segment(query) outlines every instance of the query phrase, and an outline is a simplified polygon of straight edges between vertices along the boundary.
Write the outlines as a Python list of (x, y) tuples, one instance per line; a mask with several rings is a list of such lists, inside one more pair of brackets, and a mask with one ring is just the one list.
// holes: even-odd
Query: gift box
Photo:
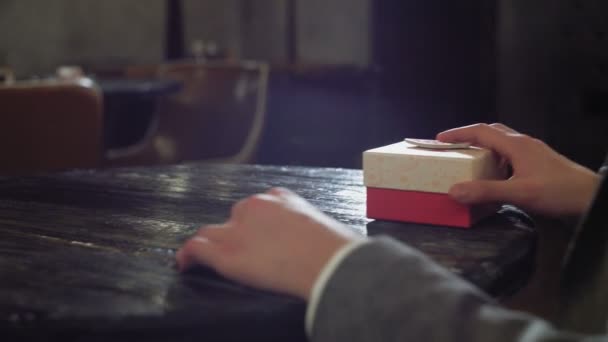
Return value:
[(367, 214), (369, 218), (468, 228), (491, 211), (486, 207), (472, 207), (460, 204), (449, 197), (447, 193), (454, 184), (467, 181), (486, 179), (504, 179), (506, 172), (499, 165), (497, 158), (490, 150), (475, 147), (453, 150), (440, 150), (420, 148), (406, 142), (401, 142), (363, 152), (364, 183), (367, 188)]

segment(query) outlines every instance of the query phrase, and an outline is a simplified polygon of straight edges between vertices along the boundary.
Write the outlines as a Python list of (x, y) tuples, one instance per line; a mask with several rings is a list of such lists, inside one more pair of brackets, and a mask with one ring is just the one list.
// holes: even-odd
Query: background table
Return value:
[(255, 290), (223, 279), (210, 270), (200, 269), (181, 275), (174, 269), (174, 251), (202, 224), (220, 222), (226, 218), (234, 201), (274, 186), (291, 188), (329, 214), (363, 233), (392, 235), (417, 247), (454, 272), (461, 275), (496, 296), (508, 294), (518, 288), (529, 276), (533, 263), (535, 234), (523, 214), (507, 209), (469, 230), (384, 222), (371, 222), (365, 218), (365, 193), (360, 170), (256, 166), (231, 166), (194, 164), (180, 166), (73, 172), (29, 178), (0, 178), (0, 332), (3, 336), (69, 340), (137, 340), (225, 340), (294, 341), (305, 340), (303, 325), (305, 304), (294, 298)]

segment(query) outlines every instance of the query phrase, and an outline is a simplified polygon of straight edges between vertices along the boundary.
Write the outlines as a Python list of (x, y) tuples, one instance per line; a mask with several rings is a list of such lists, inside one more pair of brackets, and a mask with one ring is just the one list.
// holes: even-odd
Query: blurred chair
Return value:
[(152, 66), (130, 67), (126, 73), (129, 78), (155, 78), (175, 80), (182, 82), (182, 90), (178, 93), (160, 100), (156, 119), (150, 126), (143, 140), (136, 145), (118, 150), (111, 150), (106, 153), (106, 165), (112, 166), (164, 164), (196, 160), (224, 163), (253, 163), (264, 125), (269, 72), (269, 68), (266, 64), (253, 62), (233, 63), (182, 63)]
[(8, 85), (14, 83), (15, 80), (14, 73), (11, 68), (5, 67), (0, 67), (0, 85), (3, 84)]
[(94, 168), (99, 166), (102, 153), (102, 103), (101, 96), (89, 79), (83, 79), (77, 82), (53, 82), (49, 81), (27, 82), (19, 82), (9, 85), (0, 86), (0, 110), (2, 114), (0, 129), (0, 154), (2, 158), (0, 169), (0, 175), (20, 175), (76, 168)]

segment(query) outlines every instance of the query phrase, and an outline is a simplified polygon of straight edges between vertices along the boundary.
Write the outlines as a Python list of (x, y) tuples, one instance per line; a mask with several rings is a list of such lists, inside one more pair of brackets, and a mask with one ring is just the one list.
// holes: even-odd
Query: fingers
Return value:
[(182, 272), (197, 264), (207, 265), (213, 268), (215, 268), (220, 257), (218, 248), (212, 241), (200, 236), (195, 236), (195, 237), (187, 241), (181, 249), (176, 253), (176, 258), (178, 269)]
[(242, 220), (247, 214), (248, 211), (252, 210), (252, 207), (256, 207), (258, 202), (276, 202), (276, 196), (271, 195), (267, 193), (265, 194), (257, 194), (241, 200), (239, 201), (232, 207), (230, 220), (238, 222)]
[(229, 224), (219, 224), (217, 225), (207, 225), (200, 228), (195, 235), (212, 241), (222, 241), (225, 237), (227, 233), (227, 229), (229, 228)]
[[(518, 132), (511, 128), (503, 124), (499, 123), (491, 123), (490, 126), (504, 132), (508, 134), (518, 134)], [(504, 168), (509, 168), (509, 160), (503, 156), (499, 156), (500, 158), (499, 164), (499, 168), (503, 169)], [(512, 172), (513, 171), (509, 171), (506, 173), (511, 174)]]
[(250, 222), (256, 215), (258, 216), (286, 200), (289, 196), (296, 196), (293, 192), (283, 188), (274, 188), (263, 194), (259, 194), (251, 196), (236, 203), (231, 210), (231, 216), (229, 220), (223, 224), (207, 225), (199, 229), (195, 235), (189, 240), (184, 245), (178, 252), (176, 256), (176, 260), (180, 271), (186, 270), (196, 264), (200, 264), (207, 265), (217, 270), (221, 261), (220, 253), (225, 252), (230, 245), (242, 232), (240, 227), (244, 226), (242, 221), (246, 220)]
[(176, 254), (176, 259), (179, 271), (184, 271), (196, 264), (203, 264), (215, 268), (215, 261), (217, 253), (217, 246), (223, 242), (229, 233), (229, 224), (222, 224), (220, 225), (207, 225), (199, 229), (195, 235), (184, 244)]
[[(519, 134), (518, 132), (511, 128), (503, 124), (499, 123), (491, 123), (490, 126), (497, 129), (502, 131), (508, 134)], [(500, 156), (499, 168), (508, 168), (509, 166), (509, 160), (503, 156)], [(512, 170), (506, 173), (512, 174)]]
[(498, 126), (499, 124), (495, 126), (484, 124), (476, 124), (474, 125), (457, 128), (442, 132), (437, 135), (437, 140), (448, 142), (469, 142), (477, 146), (489, 148), (510, 159), (516, 151), (516, 147), (512, 138), (514, 133), (508, 132), (506, 130), (512, 130), (504, 125)]
[(259, 194), (251, 196), (245, 199), (239, 201), (232, 207), (231, 214), (231, 218), (237, 220), (241, 218), (244, 213), (247, 209), (246, 208), (251, 205), (252, 199), (255, 201), (257, 200), (266, 201), (277, 202), (277, 199), (274, 197), (284, 198), (288, 198), (296, 194), (285, 188), (280, 187), (276, 187), (269, 190), (264, 194)]
[(529, 197), (532, 192), (529, 186), (516, 180), (499, 181), (491, 180), (483, 180), (481, 181), (475, 181), (460, 183), (455, 185), (450, 189), (449, 194), (452, 198), (461, 203), (466, 204), (474, 204), (498, 202), (505, 202), (514, 204), (525, 205), (529, 203)]
[(518, 132), (511, 128), (503, 124), (499, 123), (493, 123), (489, 125), (492, 127), (498, 129), (504, 132), (514, 134), (518, 134)]
[(232, 206), (230, 220), (239, 221), (240, 221), (243, 216), (244, 216), (247, 199), (243, 199), (241, 200), (240, 200)]
[(280, 187), (276, 187), (271, 189), (266, 193), (272, 195), (279, 197), (288, 197), (296, 194), (285, 188)]

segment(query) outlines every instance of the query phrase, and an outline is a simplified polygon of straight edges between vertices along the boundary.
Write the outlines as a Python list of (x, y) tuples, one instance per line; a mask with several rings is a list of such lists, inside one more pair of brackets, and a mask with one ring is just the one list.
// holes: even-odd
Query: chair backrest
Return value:
[(19, 82), (5, 86), (0, 86), (0, 110), (2, 114), (0, 126), (0, 175), (18, 175), (77, 168), (93, 168), (99, 166), (102, 153), (102, 101), (101, 96), (90, 80), (84, 79), (78, 82)]
[(159, 105), (159, 120), (153, 143), (164, 162), (177, 162), (191, 160), (200, 160), (229, 163), (250, 163), (255, 161), (256, 150), (263, 130), (266, 108), (269, 72), (269, 68), (266, 64), (254, 62), (228, 63), (221, 62), (209, 63), (180, 63), (146, 67), (132, 67), (127, 72), (128, 77), (155, 77), (165, 79), (179, 80), (183, 85), (181, 92), (163, 99)]
[(9, 85), (13, 83), (14, 83), (15, 79), (14, 73), (11, 68), (5, 67), (1, 67), (0, 65), (0, 85), (4, 84), (5, 85)]

